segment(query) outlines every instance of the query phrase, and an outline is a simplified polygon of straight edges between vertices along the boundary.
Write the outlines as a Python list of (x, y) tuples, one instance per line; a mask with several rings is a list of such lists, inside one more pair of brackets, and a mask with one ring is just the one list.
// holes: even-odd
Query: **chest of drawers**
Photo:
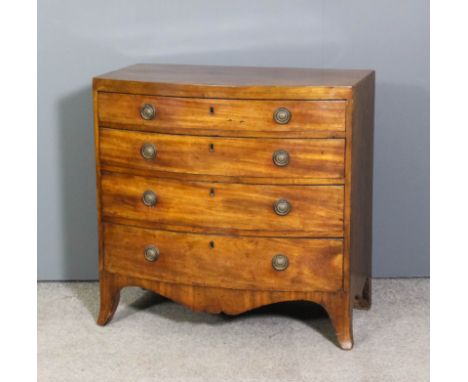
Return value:
[(341, 348), (352, 348), (352, 309), (370, 307), (372, 174), (374, 87), (374, 71), (222, 67), (138, 64), (94, 78), (93, 83), (95, 116), (94, 125), (96, 148), (97, 200), (99, 232), (100, 311), (97, 324), (104, 325), (111, 319), (118, 305), (120, 290), (126, 286), (138, 286), (151, 290), (198, 311), (240, 313), (263, 305), (292, 300), (304, 300), (321, 304), (330, 316)]

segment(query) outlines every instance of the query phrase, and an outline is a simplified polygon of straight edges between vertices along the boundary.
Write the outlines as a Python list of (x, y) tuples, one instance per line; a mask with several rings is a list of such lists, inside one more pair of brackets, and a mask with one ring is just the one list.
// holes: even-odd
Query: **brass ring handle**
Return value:
[(154, 106), (150, 104), (145, 104), (141, 107), (140, 112), (140, 114), (143, 119), (147, 120), (151, 120), (155, 118), (156, 112), (156, 111)]
[(286, 151), (281, 149), (276, 151), (275, 151), (272, 158), (273, 160), (273, 162), (276, 166), (281, 167), (287, 166), (289, 163), (289, 153)]
[(154, 207), (157, 203), (158, 200), (157, 196), (154, 192), (150, 190), (146, 190), (143, 194), (142, 200), (145, 205), (149, 207)]
[(290, 121), (291, 117), (291, 113), (287, 108), (281, 107), (274, 112), (273, 117), (276, 123), (281, 124), (286, 124)]
[(157, 152), (155, 145), (151, 143), (144, 143), (141, 147), (140, 152), (141, 156), (146, 160), (154, 160), (156, 156)]
[(144, 256), (147, 261), (152, 262), (156, 261), (159, 257), (160, 256), (160, 252), (158, 248), (154, 246), (147, 246), (144, 251)]
[(292, 206), (288, 200), (284, 199), (279, 199), (274, 203), (273, 208), (276, 214), (280, 216), (284, 216), (290, 213)]
[(277, 271), (283, 271), (288, 268), (289, 262), (288, 257), (283, 254), (280, 253), (273, 256), (272, 261), (272, 267)]

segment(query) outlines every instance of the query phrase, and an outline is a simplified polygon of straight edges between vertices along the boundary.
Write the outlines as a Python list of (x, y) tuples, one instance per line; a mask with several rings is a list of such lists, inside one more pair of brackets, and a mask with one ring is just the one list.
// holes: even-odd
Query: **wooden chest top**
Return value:
[(94, 89), (99, 91), (172, 96), (225, 98), (266, 99), (352, 99), (352, 89), (358, 85), (361, 81), (374, 72), (370, 70), (344, 70), (322, 69), (237, 67), (219, 66), (184, 65), (162, 64), (136, 64), (125, 68), (95, 77), (94, 82)]

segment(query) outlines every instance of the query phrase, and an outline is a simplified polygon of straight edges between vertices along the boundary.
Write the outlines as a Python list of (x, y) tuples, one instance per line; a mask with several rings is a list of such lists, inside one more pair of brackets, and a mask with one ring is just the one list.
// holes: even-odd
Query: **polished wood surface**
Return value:
[[(330, 316), (340, 348), (349, 349), (353, 346), (352, 317), (353, 308), (369, 308), (371, 300), (371, 258), (373, 122), (375, 76), (373, 71), (217, 67), (174, 65), (135, 65), (93, 79), (94, 118), (99, 229), (99, 260), (101, 304), (98, 322), (102, 326), (111, 319), (117, 307), (121, 288), (131, 285), (149, 289), (198, 311), (236, 314), (264, 305), (282, 301), (303, 300), (321, 304)], [(293, 115), (289, 123), (282, 125), (274, 122), (273, 113), (278, 107), (287, 107)], [(288, 256), (290, 266), (284, 271), (273, 270), (271, 260), (277, 252)], [(287, 199), (293, 207), (287, 216), (277, 216), (272, 207), (277, 199)], [(273, 165), (272, 156), (277, 149), (288, 150), (290, 161), (284, 168)], [(146, 260), (143, 253), (147, 245), (158, 245), (161, 255), (154, 263)], [(143, 143), (153, 143), (158, 153), (153, 160), (143, 159), (140, 150)], [(140, 109), (146, 102), (156, 106), (156, 117), (150, 121), (141, 118)], [(141, 198), (146, 190), (153, 190), (159, 199), (154, 207), (145, 206)]]
[(150, 83), (179, 84), (189, 84), (199, 86), (218, 86), (216, 85), (237, 87), (250, 86), (264, 86), (270, 88), (277, 86), (282, 87), (301, 86), (322, 87), (349, 87), (356, 86), (362, 79), (371, 74), (371, 70), (357, 70), (298, 68), (220, 66), (206, 65), (148, 64), (136, 64), (95, 77), (100, 80), (131, 81)]
[(309, 291), (305, 292), (287, 291), (271, 291), (259, 289), (255, 290), (235, 289), (179, 284), (158, 281), (140, 277), (134, 277), (117, 273), (111, 273), (105, 270), (100, 272), (101, 292), (101, 305), (97, 323), (105, 326), (112, 318), (118, 305), (121, 289), (130, 286), (135, 286), (154, 291), (163, 296), (182, 304), (195, 311), (202, 311), (212, 313), (223, 313), (231, 315), (236, 315), (261, 306), (281, 302), (298, 300), (314, 302), (321, 305), (327, 312), (335, 329), (338, 345), (345, 350), (349, 350), (353, 347), (352, 324), (347, 313), (350, 307), (348, 294), (344, 291), (334, 292), (327, 292)]
[(350, 287), (355, 307), (369, 309), (371, 304), (372, 245), (372, 205), (373, 173), (374, 107), (375, 74), (372, 74), (362, 81), (356, 89), (356, 96), (353, 102), (353, 116), (352, 145), (351, 152), (353, 153), (351, 187), (352, 193), (349, 206), (352, 212), (350, 223), (350, 247), (350, 253), (354, 254), (350, 258), (350, 264), (351, 280)]
[(292, 68), (244, 67), (214, 66), (159, 64), (137, 64), (125, 68), (95, 77), (93, 83), (94, 90), (102, 92), (112, 92), (172, 96), (212, 98), (269, 99), (351, 99), (353, 95), (353, 87), (373, 72), (369, 70), (347, 70)]
[[(201, 227), (206, 232), (273, 236), (279, 234), (291, 236), (341, 237), (343, 233), (343, 202), (344, 192), (342, 186), (293, 186), (251, 185), (197, 182), (182, 182), (173, 180), (140, 177), (130, 175), (103, 173), (101, 178), (102, 192), (102, 212), (104, 220), (115, 221), (126, 219), (153, 224), (156, 229), (166, 226), (179, 226), (182, 231), (186, 227)], [(286, 199), (292, 204), (292, 210), (287, 216), (279, 216), (274, 212), (273, 205), (278, 199)], [(158, 200), (154, 207), (147, 207), (142, 200), (143, 194), (147, 189), (156, 193)]]
[[(339, 291), (342, 286), (343, 247), (341, 239), (301, 239), (237, 237), (218, 235), (189, 234), (145, 229), (105, 223), (104, 237), (107, 244), (105, 248), (105, 266), (110, 272), (168, 282), (235, 289), (255, 289), (293, 291)], [(289, 266), (283, 271), (277, 271), (272, 266), (272, 257), (280, 252), (289, 258)], [(156, 246), (160, 252), (160, 256), (155, 262), (149, 262), (144, 256), (144, 249), (150, 245)]]
[[(277, 133), (279, 137), (287, 132), (302, 133), (312, 131), (328, 133), (344, 131), (345, 121), (345, 101), (287, 101), (230, 100), (163, 97), (109, 93), (99, 93), (99, 111), (98, 115), (101, 126), (114, 127), (139, 130), (168, 132), (174, 128), (182, 130), (187, 134), (196, 134), (199, 129), (217, 131), (221, 131), (228, 135), (230, 131), (240, 132), (254, 135), (265, 131)], [(282, 107), (287, 108), (291, 113), (291, 120), (286, 124), (278, 124), (273, 117), (275, 111)], [(154, 119), (146, 120), (141, 117), (140, 110), (144, 104), (153, 105), (156, 111)]]
[(137, 175), (147, 177), (153, 177), (186, 181), (221, 183), (255, 184), (262, 185), (322, 185), (344, 185), (346, 178), (314, 178), (306, 177), (296, 178), (284, 177), (252, 177), (246, 177), (218, 175), (213, 175), (195, 174), (176, 172), (161, 171), (154, 169), (146, 169), (135, 167), (130, 169), (126, 167), (107, 164), (102, 166), (102, 170), (107, 172)]
[[(176, 135), (133, 132), (104, 128), (100, 128), (100, 160), (104, 169), (108, 166), (115, 166), (131, 169), (135, 168), (150, 171), (203, 175), (262, 178), (296, 178), (340, 179), (344, 178), (344, 163), (345, 143), (343, 139), (328, 139), (324, 140), (314, 139), (260, 139), (238, 138), (202, 137), (197, 136), (183, 137)], [(289, 155), (289, 164), (283, 167), (275, 165), (272, 155), (278, 150), (286, 150)], [(140, 152), (143, 145), (150, 143), (156, 148), (156, 157), (152, 160), (145, 159)]]

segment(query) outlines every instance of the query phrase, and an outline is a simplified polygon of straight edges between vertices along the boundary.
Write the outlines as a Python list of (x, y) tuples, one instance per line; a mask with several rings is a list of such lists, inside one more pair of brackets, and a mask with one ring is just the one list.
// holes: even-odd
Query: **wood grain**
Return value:
[[(112, 224), (105, 224), (104, 235), (107, 244), (105, 248), (105, 268), (114, 273), (176, 283), (237, 289), (251, 289), (297, 291), (336, 291), (342, 288), (342, 240), (332, 239), (296, 239), (274, 238), (254, 238), (177, 233), (173, 232), (144, 229)], [(280, 252), (289, 258), (289, 267), (283, 271), (277, 271), (272, 266), (272, 257)], [(161, 256), (154, 262), (149, 262), (144, 256), (144, 249), (150, 245), (158, 247)]]
[[(330, 132), (343, 132), (345, 124), (345, 109), (346, 103), (342, 101), (291, 101), (287, 100), (277, 101), (203, 99), (166, 97), (135, 95), (112, 93), (99, 93), (98, 101), (99, 105), (98, 115), (101, 126), (151, 131), (168, 132), (173, 128), (182, 129), (188, 134), (197, 134), (198, 129), (229, 132), (239, 130), (247, 134), (267, 131), (282, 134), (292, 131), (297, 132), (317, 131)], [(279, 124), (274, 121), (273, 114), (279, 107), (286, 107), (291, 113), (291, 120), (286, 124)], [(156, 117), (151, 120), (146, 120), (141, 117), (140, 110), (144, 104), (152, 104), (156, 110)]]
[[(261, 139), (206, 137), (195, 137), (125, 131), (113, 129), (100, 128), (100, 155), (101, 165), (104, 169), (108, 166), (117, 166), (132, 169), (140, 169), (155, 173), (168, 172), (187, 174), (235, 177), (268, 178), (277, 178), (342, 179), (344, 175), (344, 139), (313, 140), (303, 139)], [(288, 151), (289, 157), (289, 165), (282, 167), (275, 165), (272, 158), (274, 153), (279, 149)], [(158, 152), (153, 160), (148, 160), (142, 157), (140, 151), (142, 146), (148, 143), (153, 144)]]
[(102, 271), (104, 266), (103, 263), (103, 245), (104, 245), (102, 228), (103, 229), (102, 223), (101, 192), (101, 169), (100, 158), (99, 125), (97, 116), (98, 114), (98, 92), (93, 89), (93, 108), (94, 112), (93, 117), (94, 148), (95, 150), (95, 165), (96, 187), (96, 204), (98, 224), (98, 263), (99, 271)]
[(298, 300), (314, 302), (321, 305), (327, 312), (335, 329), (338, 344), (342, 349), (349, 350), (353, 346), (352, 323), (352, 311), (350, 307), (348, 294), (341, 291), (332, 293), (315, 291), (311, 292), (251, 290), (241, 290), (171, 283), (163, 282), (140, 277), (134, 277), (104, 271), (100, 273), (101, 291), (101, 310), (99, 315), (98, 324), (103, 325), (107, 324), (114, 314), (117, 307), (115, 303), (118, 299), (122, 288), (130, 286), (136, 286), (153, 291), (161, 295), (186, 306), (195, 311), (203, 311), (211, 313), (223, 313), (231, 315), (236, 315), (261, 306), (282, 302)]
[(351, 295), (357, 308), (370, 309), (371, 300), (372, 254), (372, 201), (373, 179), (373, 155), (374, 123), (374, 101), (375, 75), (373, 74), (365, 78), (354, 90), (355, 96), (353, 103), (352, 147), (352, 159), (351, 198), (350, 205), (351, 209), (350, 226), (351, 234), (350, 251)]
[[(102, 211), (104, 219), (109, 220), (120, 218), (153, 223), (155, 228), (170, 225), (202, 227), (208, 232), (220, 232), (237, 234), (264, 235), (276, 235), (280, 233), (291, 236), (341, 237), (343, 233), (343, 186), (261, 186), (234, 184), (195, 182), (182, 182), (166, 179), (153, 179), (127, 175), (103, 173), (101, 177), (102, 191)], [(273, 204), (280, 199), (287, 199), (292, 205), (292, 211), (286, 216), (278, 216), (273, 209)], [(158, 197), (158, 202), (155, 207), (147, 207), (142, 201), (143, 192), (151, 189)]]
[(335, 70), (331, 69), (244, 67), (156, 64), (137, 64), (96, 77), (93, 81), (93, 88), (98, 91), (156, 95), (210, 98), (273, 99), (352, 99), (352, 88), (372, 72), (368, 70)]
[[(371, 301), (372, 168), (375, 75), (373, 71), (260, 68), (139, 64), (94, 78), (93, 85), (98, 220), (99, 226), (99, 261), (101, 301), (98, 324), (104, 325), (111, 319), (118, 305), (120, 290), (127, 286), (139, 286), (153, 291), (198, 311), (221, 312), (236, 314), (264, 305), (283, 301), (304, 300), (321, 304), (330, 315), (340, 348), (349, 349), (353, 346), (352, 308), (369, 308)], [(272, 166), (272, 153), (281, 147), (290, 153), (290, 164), (283, 168)], [(271, 257), (280, 251), (288, 256), (291, 265), (284, 271), (278, 272), (271, 267)], [(149, 141), (156, 145), (159, 153), (154, 161), (142, 160), (139, 151), (142, 143)], [(277, 216), (273, 210), (273, 203), (281, 197), (290, 201), (293, 209), (288, 216)], [(284, 126), (273, 121), (273, 112), (279, 107), (287, 107), (292, 113), (292, 120)], [(154, 264), (145, 260), (142, 252), (147, 244), (159, 245), (161, 256)], [(155, 104), (156, 119), (148, 121), (141, 119), (140, 108), (145, 103)], [(159, 197), (155, 208), (142, 204), (142, 193), (152, 189)]]
[(115, 173), (138, 175), (138, 176), (151, 177), (180, 180), (178, 181), (224, 183), (252, 184), (263, 185), (282, 185), (286, 186), (291, 185), (344, 185), (346, 178), (311, 178), (307, 177), (299, 178), (263, 177), (246, 177), (218, 175), (213, 175), (195, 174), (161, 171), (153, 169), (131, 168), (107, 164), (102, 166), (103, 171)]

